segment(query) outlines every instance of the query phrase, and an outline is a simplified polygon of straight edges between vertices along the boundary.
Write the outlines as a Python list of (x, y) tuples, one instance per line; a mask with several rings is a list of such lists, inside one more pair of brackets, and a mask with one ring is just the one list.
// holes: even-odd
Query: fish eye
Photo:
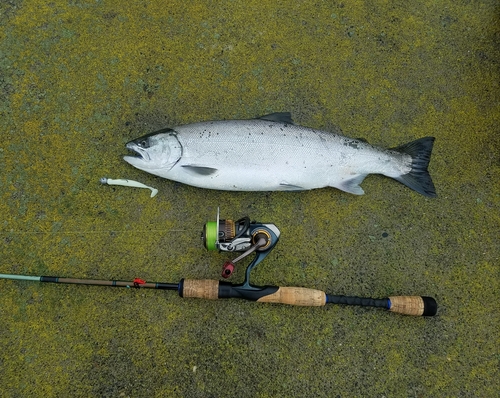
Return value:
[(138, 144), (140, 144), (138, 145), (144, 148), (147, 148), (148, 146), (148, 140), (146, 139), (141, 140)]

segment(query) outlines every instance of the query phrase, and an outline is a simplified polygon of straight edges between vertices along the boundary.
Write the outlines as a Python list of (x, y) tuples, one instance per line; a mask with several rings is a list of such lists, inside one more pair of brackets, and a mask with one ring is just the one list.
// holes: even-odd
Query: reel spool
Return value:
[(246, 239), (239, 239), (247, 231), (250, 226), (250, 221), (249, 217), (245, 217), (238, 220), (236, 222), (230, 219), (219, 219), (219, 210), (218, 208), (217, 215), (217, 221), (207, 222), (203, 229), (202, 236), (204, 245), (207, 250), (236, 251), (244, 250), (248, 247)]

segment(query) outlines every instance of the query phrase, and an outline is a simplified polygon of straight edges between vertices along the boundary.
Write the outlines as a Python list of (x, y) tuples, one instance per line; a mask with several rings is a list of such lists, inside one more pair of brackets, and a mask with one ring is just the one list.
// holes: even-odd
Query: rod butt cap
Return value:
[(435, 299), (431, 297), (426, 296), (422, 296), (422, 297), (424, 304), (424, 311), (422, 315), (423, 316), (435, 316), (437, 313), (437, 303)]

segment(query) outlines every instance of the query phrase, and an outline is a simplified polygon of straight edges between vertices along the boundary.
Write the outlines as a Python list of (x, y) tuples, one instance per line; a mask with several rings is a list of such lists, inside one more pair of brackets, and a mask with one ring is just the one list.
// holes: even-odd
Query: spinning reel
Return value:
[(246, 273), (245, 283), (249, 283), (249, 272), (264, 259), (274, 247), (278, 241), (280, 234), (279, 229), (273, 224), (264, 224), (250, 221), (249, 217), (244, 217), (236, 221), (228, 219), (219, 219), (219, 208), (217, 211), (217, 220), (207, 222), (203, 229), (202, 236), (204, 244), (207, 250), (218, 250), (226, 252), (243, 252), (233, 260), (225, 262), (223, 266), (222, 277), (227, 278), (231, 276), (235, 267), (235, 263), (255, 252), (256, 254), (252, 262), (248, 265)]

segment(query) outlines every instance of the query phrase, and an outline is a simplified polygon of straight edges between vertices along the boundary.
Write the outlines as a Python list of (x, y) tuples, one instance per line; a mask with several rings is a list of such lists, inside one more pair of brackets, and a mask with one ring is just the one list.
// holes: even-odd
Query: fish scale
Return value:
[(137, 154), (134, 156), (125, 156), (125, 160), (135, 167), (155, 175), (202, 188), (239, 191), (253, 191), (304, 190), (326, 187), (334, 187), (350, 193), (359, 195), (365, 193), (359, 185), (368, 174), (382, 174), (395, 179), (426, 196), (436, 196), (434, 186), (427, 170), (434, 138), (426, 137), (394, 149), (386, 149), (374, 146), (362, 141), (340, 135), (293, 124), (289, 113), (275, 113), (255, 119), (200, 122), (162, 130), (129, 142), (126, 147)]

